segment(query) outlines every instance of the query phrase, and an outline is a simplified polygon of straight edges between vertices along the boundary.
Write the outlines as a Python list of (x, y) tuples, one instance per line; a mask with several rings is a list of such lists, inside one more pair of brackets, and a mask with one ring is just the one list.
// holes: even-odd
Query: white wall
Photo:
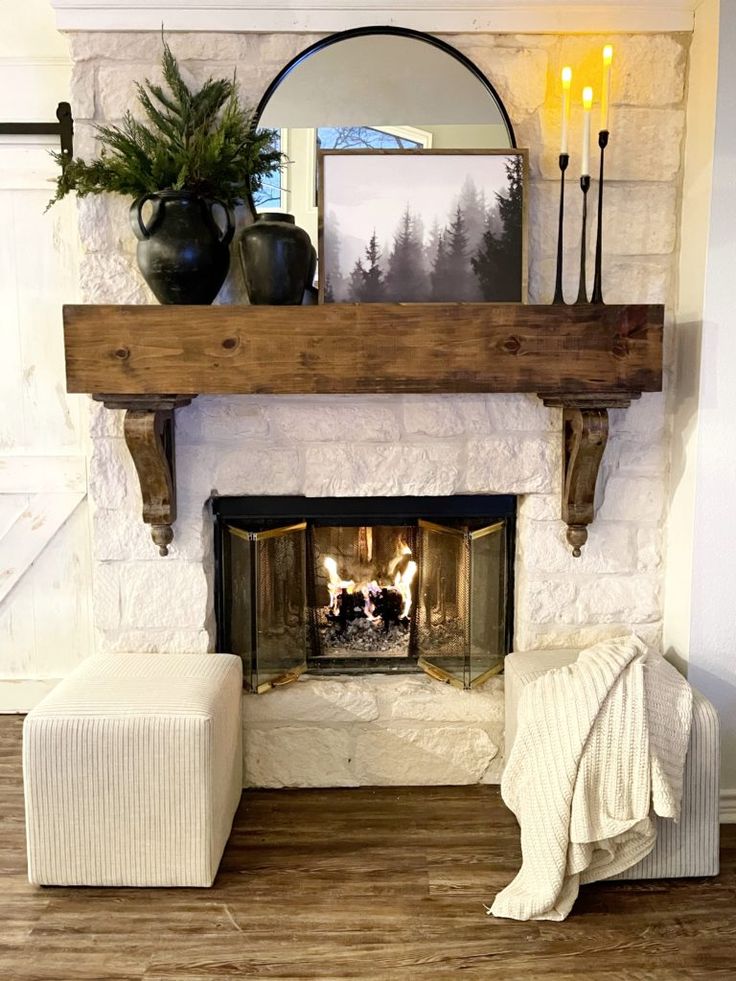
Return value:
[(47, 0), (0, 0), (0, 121), (54, 121), (56, 105), (61, 101), (69, 99), (71, 66), (67, 41), (55, 28), (53, 12)]
[(48, 56), (57, 56), (68, 60), (68, 46), (64, 36), (56, 30), (53, 10), (47, 0), (25, 0), (21, 3), (16, 0), (0, 0), (0, 18), (2, 22), (2, 32), (0, 36), (0, 57), (9, 56), (31, 56), (35, 57)]
[(736, 4), (705, 0), (697, 9), (690, 65), (677, 315), (677, 358), (671, 393), (673, 428), (667, 546), (664, 644), (668, 657), (686, 667), (690, 681), (713, 701), (720, 713), (722, 730), (722, 819), (736, 820), (736, 661), (734, 654), (736, 627), (736, 529), (731, 508), (736, 484), (736, 327), (734, 321), (736, 306), (736, 135), (732, 126), (736, 111), (736, 68), (732, 54), (736, 36)]
[(736, 491), (736, 133), (733, 122), (736, 117), (736, 64), (732, 55), (736, 45), (736, 4), (722, 3), (720, 13), (719, 63), (712, 201), (706, 270), (701, 353), (699, 411), (695, 485), (696, 532), (693, 545), (689, 657), (689, 676), (693, 684), (709, 695), (720, 711), (723, 730), (723, 752), (722, 785), (736, 801), (736, 524), (734, 517), (734, 498)]
[(709, 236), (718, 69), (719, 0), (704, 0), (697, 12), (689, 63), (686, 135), (683, 176), (675, 340), (676, 358), (669, 394), (672, 427), (665, 577), (664, 649), (668, 657), (684, 670), (690, 657), (690, 636), (696, 486), (700, 352)]
[[(90, 608), (90, 529), (86, 503), (87, 399), (65, 394), (61, 304), (76, 299), (78, 276), (78, 244), (75, 202), (68, 200), (44, 216), (56, 168), (48, 151), (58, 147), (58, 136), (0, 136), (0, 452), (0, 711), (25, 711), (91, 651), (93, 642)], [(24, 4), (3, 0), (0, 12), (0, 118), (4, 121), (54, 121), (57, 102), (70, 99), (70, 65), (67, 42), (56, 33), (47, 0), (24, 0)]]

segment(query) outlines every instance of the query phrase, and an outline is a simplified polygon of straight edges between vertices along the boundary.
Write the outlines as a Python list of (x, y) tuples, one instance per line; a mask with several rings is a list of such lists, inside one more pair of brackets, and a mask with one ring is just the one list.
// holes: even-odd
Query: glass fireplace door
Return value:
[(242, 656), (246, 683), (250, 690), (259, 693), (294, 681), (305, 671), (309, 623), (306, 586), (307, 524), (303, 522), (285, 527), (255, 532), (227, 525), (231, 572), (231, 584), (227, 599), (230, 617), (231, 651)]
[(505, 600), (506, 594), (506, 522), (500, 521), (469, 533), (469, 558), (470, 566), (469, 603), (469, 683), (471, 687), (480, 684), (492, 675), (502, 670), (506, 646)]
[(418, 665), (434, 678), (465, 688), (469, 683), (469, 627), (468, 614), (469, 558), (468, 539), (464, 529), (446, 526), (419, 519), (421, 551), (421, 571), (416, 622)]
[(505, 602), (506, 580), (506, 523), (502, 521), (474, 530), (445, 526), (420, 520), (421, 550), (421, 570), (417, 614), (417, 649), (419, 666), (433, 677), (459, 687), (468, 688), (478, 685), (502, 669), (506, 640)]

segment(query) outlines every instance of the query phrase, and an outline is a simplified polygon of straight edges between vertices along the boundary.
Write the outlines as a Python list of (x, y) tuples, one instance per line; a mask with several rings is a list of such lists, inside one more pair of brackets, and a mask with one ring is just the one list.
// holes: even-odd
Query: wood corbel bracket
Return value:
[(174, 413), (177, 408), (188, 405), (195, 396), (165, 395), (152, 395), (126, 396), (95, 394), (94, 398), (110, 409), (125, 410), (124, 425), (124, 437), (138, 476), (141, 492), (143, 521), (151, 526), (151, 535), (162, 556), (166, 556), (173, 537), (173, 525), (176, 519), (176, 496), (174, 422)]
[(540, 395), (545, 405), (563, 408), (562, 444), (562, 485), (561, 516), (567, 527), (566, 536), (574, 557), (579, 557), (588, 537), (588, 526), (593, 522), (596, 483), (608, 436), (608, 408), (626, 408), (633, 399), (639, 398), (638, 392), (619, 395), (604, 394), (578, 395)]

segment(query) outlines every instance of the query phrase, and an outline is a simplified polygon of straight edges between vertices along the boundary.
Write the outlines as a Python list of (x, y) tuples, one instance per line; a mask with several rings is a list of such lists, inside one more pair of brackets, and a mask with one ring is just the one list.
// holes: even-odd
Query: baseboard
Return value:
[(26, 713), (36, 706), (58, 683), (62, 679), (0, 679), (0, 714), (7, 714)]
[(721, 789), (720, 794), (720, 823), (725, 824), (729, 824), (736, 823), (736, 789)]

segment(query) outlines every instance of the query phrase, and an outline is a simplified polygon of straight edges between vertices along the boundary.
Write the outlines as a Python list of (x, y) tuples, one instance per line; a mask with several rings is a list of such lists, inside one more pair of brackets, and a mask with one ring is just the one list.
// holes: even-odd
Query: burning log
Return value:
[(412, 584), (417, 571), (417, 564), (409, 558), (411, 551), (404, 545), (401, 552), (391, 563), (389, 571), (394, 577), (393, 584), (381, 584), (375, 580), (358, 584), (353, 579), (342, 579), (339, 574), (336, 560), (331, 557), (324, 558), (324, 564), (329, 576), (328, 589), (330, 597), (326, 620), (344, 632), (348, 625), (357, 620), (368, 620), (388, 633), (392, 626), (408, 627), (409, 615), (412, 605)]
[(373, 601), (376, 615), (381, 618), (384, 631), (388, 633), (392, 624), (401, 624), (408, 625), (408, 617), (403, 615), (404, 605), (404, 597), (396, 587), (383, 587), (375, 596)]
[(338, 624), (343, 631), (351, 621), (366, 616), (363, 597), (361, 593), (356, 593), (347, 588), (343, 587), (337, 595), (335, 607), (330, 609), (327, 615), (328, 620)]
[(375, 588), (368, 587), (362, 590), (354, 590), (344, 587), (335, 595), (336, 602), (327, 613), (327, 621), (338, 625), (343, 631), (348, 624), (358, 619), (369, 619), (378, 625), (380, 621), (385, 632), (388, 632), (392, 625), (408, 626), (408, 616), (404, 615), (405, 600), (399, 588), (389, 586), (379, 587), (375, 584)]

